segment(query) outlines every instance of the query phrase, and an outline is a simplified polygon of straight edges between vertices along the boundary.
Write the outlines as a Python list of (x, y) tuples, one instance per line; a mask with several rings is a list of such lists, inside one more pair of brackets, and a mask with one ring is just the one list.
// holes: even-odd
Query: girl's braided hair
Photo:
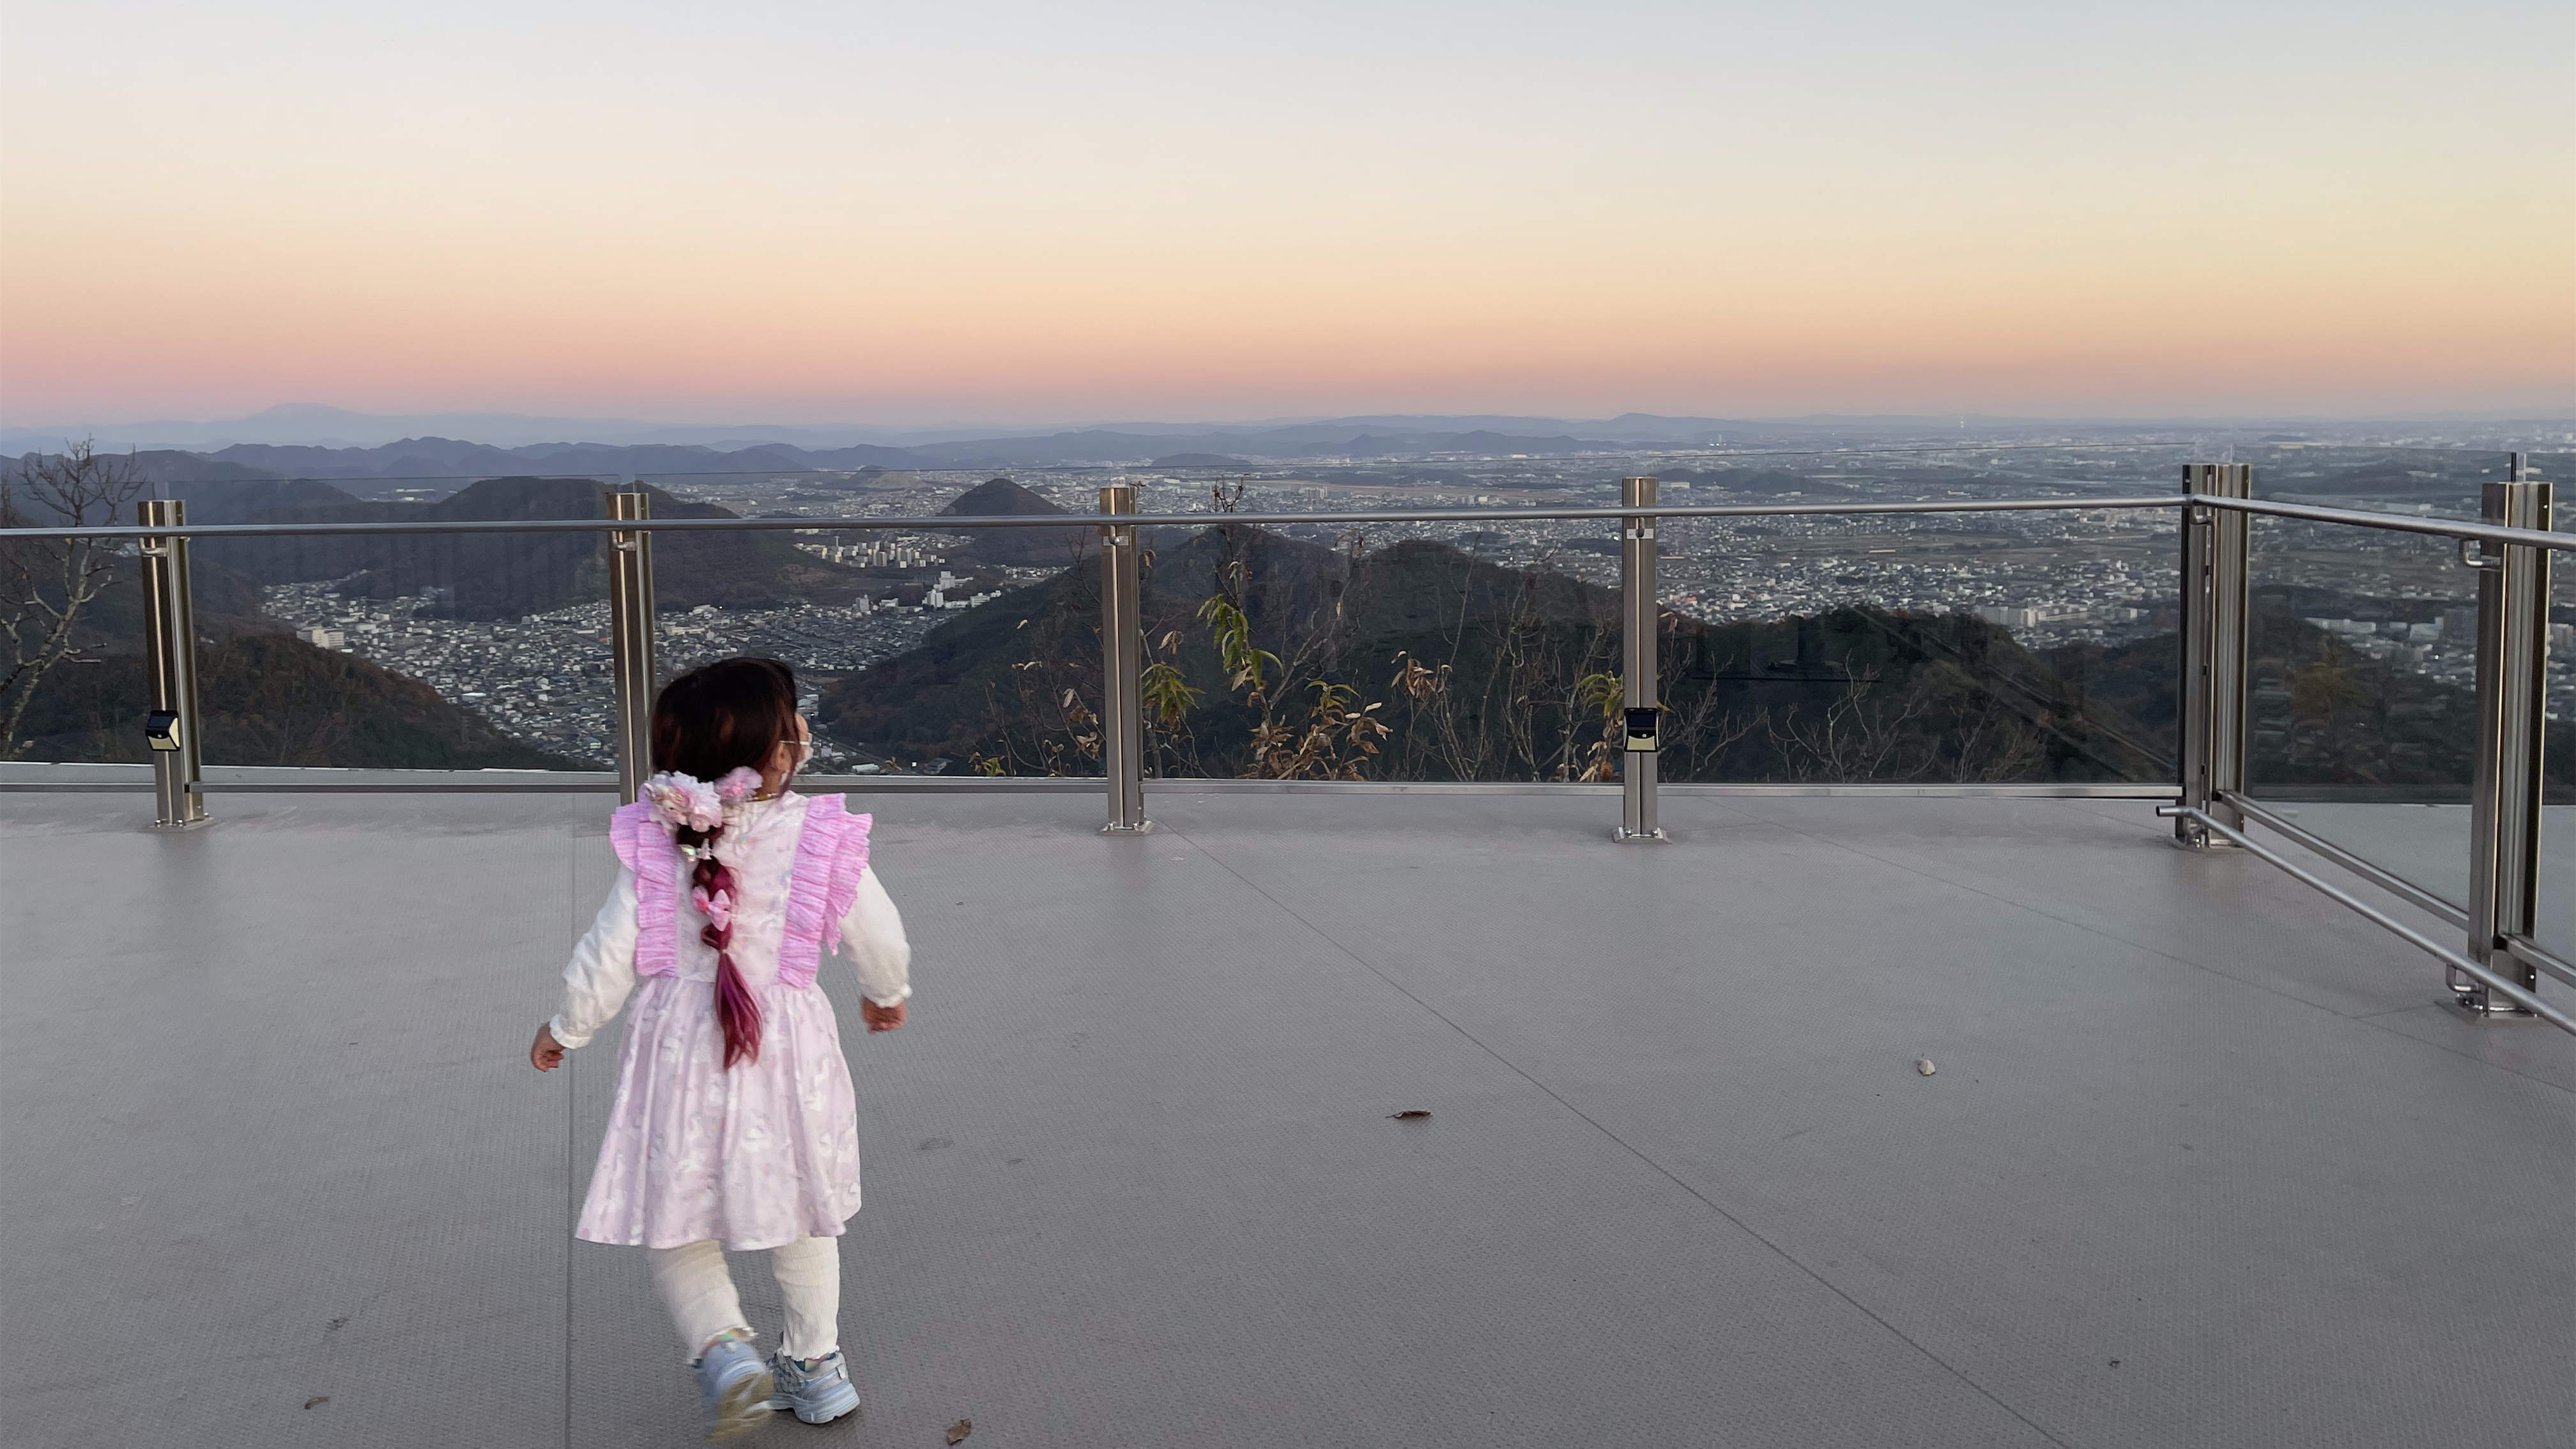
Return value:
[[(651, 720), (651, 754), (655, 771), (680, 773), (702, 781), (719, 781), (738, 769), (766, 773), (780, 744), (795, 745), (797, 688), (791, 668), (776, 659), (745, 656), (725, 659), (685, 672), (666, 683), (656, 697)], [(708, 918), (700, 939), (718, 952), (714, 1004), (725, 1042), (724, 1067), (758, 1056), (762, 1025), (760, 1008), (730, 954), (734, 908), (741, 898), (735, 870), (717, 860), (712, 847), (726, 829), (720, 824), (704, 832), (682, 826), (674, 837), (686, 856), (694, 858), (692, 899)]]

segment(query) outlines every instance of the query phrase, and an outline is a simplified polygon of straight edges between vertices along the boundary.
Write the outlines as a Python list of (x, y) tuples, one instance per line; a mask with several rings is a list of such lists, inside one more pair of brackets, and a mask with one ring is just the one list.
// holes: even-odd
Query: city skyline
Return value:
[(2557, 412), (2576, 404), (2576, 146), (2563, 117), (2564, 65), (2518, 70), (2515, 58), (2569, 54), (2576, 22), (2562, 5), (2342, 6), (2327, 20), (2288, 4), (1914, 10), (1874, 0), (1784, 14), (1748, 6), (1304, 6), (1294, 18), (1129, 4), (1071, 14), (1023, 4), (956, 15), (785, 3), (704, 18), (676, 8), (464, 4), (428, 14), (244, 0), (204, 7), (125, 3), (13, 6), (0, 91), (0, 422), (233, 417), (293, 398), (379, 413), (461, 411), (815, 423), (1486, 412), (1790, 417), (1815, 412), (2131, 417)]

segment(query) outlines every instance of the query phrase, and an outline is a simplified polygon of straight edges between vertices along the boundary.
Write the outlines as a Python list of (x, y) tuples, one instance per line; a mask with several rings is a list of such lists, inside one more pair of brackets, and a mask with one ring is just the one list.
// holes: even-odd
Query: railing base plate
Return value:
[(2500, 1008), (2480, 1005), (2470, 993), (2455, 991), (2450, 1000), (2451, 1007), (2475, 1024), (2483, 1026), (2505, 1026), (2540, 1022), (2541, 1018), (2532, 1012), (2507, 1004)]

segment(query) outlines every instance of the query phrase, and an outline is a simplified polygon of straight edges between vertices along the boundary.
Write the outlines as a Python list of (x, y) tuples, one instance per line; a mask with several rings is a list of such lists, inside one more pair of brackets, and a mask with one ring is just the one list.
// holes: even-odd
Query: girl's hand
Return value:
[(552, 1036), (550, 1022), (541, 1026), (532, 1044), (529, 1056), (531, 1065), (541, 1072), (549, 1071), (560, 1065), (567, 1050)]
[(890, 1007), (882, 1006), (862, 997), (862, 1014), (868, 1030), (871, 1034), (896, 1030), (904, 1026), (907, 1016), (907, 1003), (899, 1002)]

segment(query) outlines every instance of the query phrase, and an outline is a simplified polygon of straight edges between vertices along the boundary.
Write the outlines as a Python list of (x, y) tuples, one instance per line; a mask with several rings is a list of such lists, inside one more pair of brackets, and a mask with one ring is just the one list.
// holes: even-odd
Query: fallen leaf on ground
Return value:
[(1919, 1059), (1915, 1064), (1918, 1073), (1927, 1077), (1933, 1075), (1936, 1070), (1935, 1064), (1930, 1059)]
[(1432, 1114), (1428, 1110), (1414, 1109), (1409, 1109), (1391, 1114), (1391, 1120), (1421, 1120), (1430, 1118)]
[(329, 1402), (329, 1396), (314, 1396), (305, 1401), (301, 1408), (308, 1410)]
[(948, 1429), (946, 1435), (946, 1443), (953, 1446), (965, 1440), (972, 1432), (971, 1420), (961, 1419)]

